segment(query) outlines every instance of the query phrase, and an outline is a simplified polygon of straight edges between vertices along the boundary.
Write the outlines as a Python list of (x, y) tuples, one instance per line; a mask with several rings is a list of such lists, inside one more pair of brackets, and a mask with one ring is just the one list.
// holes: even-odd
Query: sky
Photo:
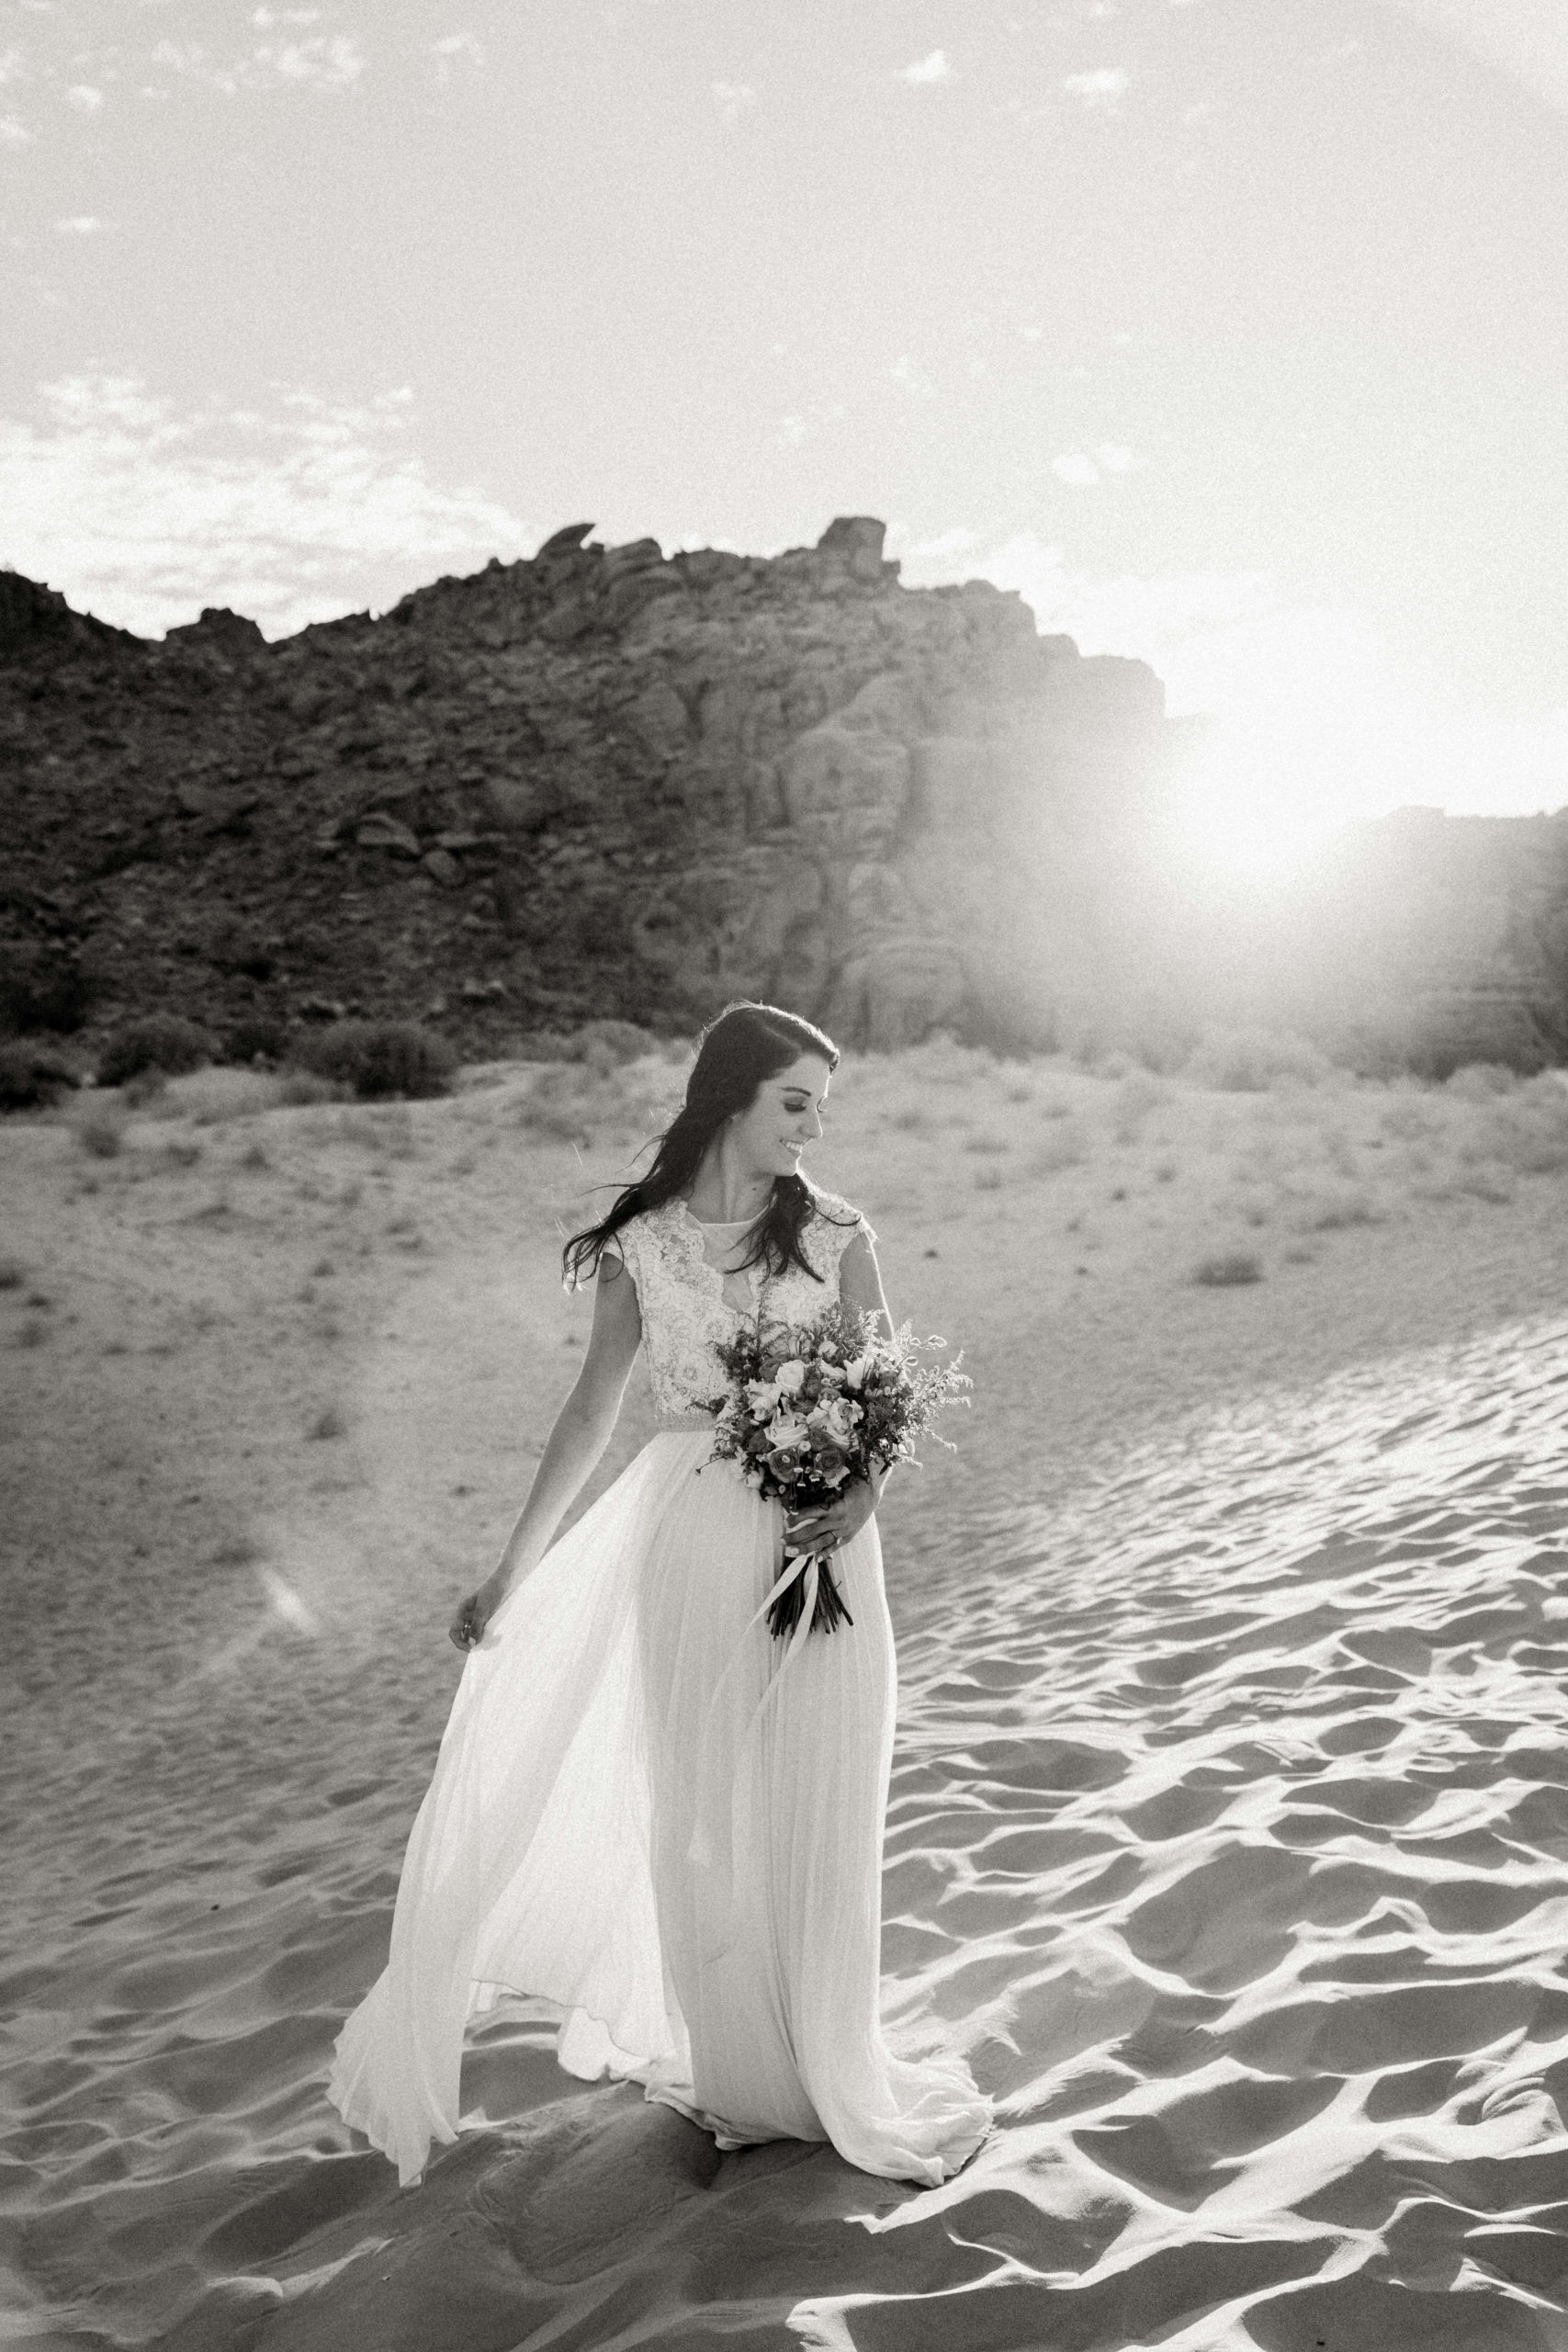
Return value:
[(1199, 829), (1263, 860), (1329, 822), (1410, 802), (1499, 813), (1568, 805), (1568, 10), (1563, 0), (492, 0), (256, 7), (231, 0), (0, 0), (0, 560), (148, 635), (226, 603), (276, 634), (534, 548), (561, 523), (593, 520), (602, 537), (768, 551), (813, 542), (836, 513), (876, 514), (911, 584), (982, 575), (1026, 594), (1043, 628), (1155, 663), (1174, 710), (1216, 714), (1193, 804)]

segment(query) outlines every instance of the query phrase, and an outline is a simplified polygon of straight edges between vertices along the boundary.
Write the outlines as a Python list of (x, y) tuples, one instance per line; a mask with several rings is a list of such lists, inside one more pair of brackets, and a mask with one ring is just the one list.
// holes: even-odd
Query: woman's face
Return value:
[(829, 1066), (821, 1056), (807, 1053), (761, 1084), (750, 1106), (736, 1117), (728, 1134), (748, 1172), (773, 1177), (795, 1174), (804, 1148), (820, 1136), (830, 1077)]

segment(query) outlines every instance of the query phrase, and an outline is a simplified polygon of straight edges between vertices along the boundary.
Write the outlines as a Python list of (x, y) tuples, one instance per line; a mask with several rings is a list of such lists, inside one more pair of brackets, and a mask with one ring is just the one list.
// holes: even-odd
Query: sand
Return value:
[[(622, 1157), (608, 1106), (629, 1090), (646, 1120), (680, 1073), (652, 1062), (621, 1078), (496, 1065), (432, 1105), (276, 1107), (272, 1084), (209, 1072), (141, 1107), (92, 1105), (0, 1131), (6, 1631), (0, 1966), (0, 2343), (327, 2348), (673, 2346), (1332, 2347), (1568, 2347), (1568, 1580), (1562, 1430), (1568, 1380), (1568, 1093), (1334, 1086), (1240, 1095), (935, 1049), (844, 1068), (817, 1172), (872, 1215), (896, 1310), (963, 1343), (977, 1386), (957, 1453), (896, 1480), (883, 1515), (904, 1685), (884, 1889), (888, 2009), (950, 2021), (1001, 2107), (995, 2138), (941, 2191), (901, 2189), (793, 2143), (730, 2155), (628, 2087), (581, 2086), (554, 2068), (546, 2021), (520, 2008), (479, 2037), (464, 2076), (473, 2128), (412, 2193), (344, 2131), (321, 2091), (333, 2033), (381, 1963), (401, 1849), (460, 1667), (443, 1633), (453, 1599), (489, 1567), (587, 1328), (553, 1280), (555, 1227)], [(601, 1484), (649, 1427), (639, 1391)]]

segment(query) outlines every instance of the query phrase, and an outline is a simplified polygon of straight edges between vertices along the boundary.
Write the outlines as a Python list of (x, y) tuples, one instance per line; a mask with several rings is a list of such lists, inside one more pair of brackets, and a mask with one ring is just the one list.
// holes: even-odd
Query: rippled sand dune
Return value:
[[(1509, 1313), (1499, 1283), (1558, 1281), (1540, 1238), (1562, 1205), (1557, 1187), (1453, 1260), (1498, 1269), (1483, 1329), (1358, 1349), (1308, 1379), (1256, 1376), (1269, 1329), (1309, 1357), (1307, 1310), (1287, 1292), (1153, 1296), (1129, 1254), (1126, 1298), (1048, 1327), (1033, 1297), (1035, 1346), (1073, 1349), (1083, 1410), (1100, 1399), (1102, 1443), (1051, 1463), (1069, 1407), (1032, 1395), (991, 1227), (965, 1240), (938, 1202), (908, 1209), (906, 1291), (923, 1249), (974, 1305), (980, 1401), (962, 1476), (935, 1471), (889, 1515), (904, 1693), (884, 1888), (889, 2010), (897, 2030), (956, 2035), (1000, 2104), (994, 2138), (938, 2192), (867, 2180), (826, 2150), (787, 2144), (729, 2154), (628, 2087), (581, 2087), (554, 2068), (547, 2023), (520, 2008), (478, 2037), (464, 2078), (473, 2129), (404, 2195), (380, 2157), (352, 2146), (320, 2088), (340, 2018), (380, 1965), (401, 1845), (457, 1667), (431, 1627), (505, 1503), (495, 1464), (516, 1441), (516, 1386), (486, 1376), (515, 1335), (504, 1193), (446, 1228), (417, 1279), (379, 1242), (342, 1315), (355, 1440), (299, 1438), (326, 1390), (290, 1285), (328, 1229), (366, 1230), (329, 1141), (296, 1147), (308, 1186), (227, 1241), (190, 1192), (143, 1193), (139, 1309), (122, 1232), (104, 1229), (129, 1357), (45, 1342), (17, 1354), (51, 1406), (34, 1445), (78, 1557), (13, 1571), (15, 1706), (5, 1785), (3, 2341), (47, 2346), (483, 2347), (735, 2344), (831, 2347), (1264, 2347), (1266, 2352), (1561, 2352), (1568, 2343), (1568, 1972), (1567, 1301)], [(1123, 1405), (1116, 1359), (1142, 1308), (1149, 1350), (1199, 1364), (1224, 1334), (1239, 1372), (1158, 1420)], [(1389, 1265), (1442, 1264), (1443, 1234), (1346, 1234), (1347, 1257), (1309, 1270), (1342, 1336)], [(175, 1277), (207, 1284), (219, 1321), (148, 1366)], [(453, 1113), (438, 1105), (386, 1185), (434, 1196)], [(185, 1361), (185, 1423), (147, 1442), (151, 1371)], [(81, 1331), (92, 1330), (96, 1193), (76, 1212)], [(109, 1534), (86, 1515), (117, 1475), (133, 1483)], [(253, 1309), (211, 1286), (243, 1259)], [(227, 1443), (217, 1489), (181, 1483)], [(37, 1182), (55, 1140), (33, 1130)], [(339, 1442), (359, 1467), (318, 1468)]]

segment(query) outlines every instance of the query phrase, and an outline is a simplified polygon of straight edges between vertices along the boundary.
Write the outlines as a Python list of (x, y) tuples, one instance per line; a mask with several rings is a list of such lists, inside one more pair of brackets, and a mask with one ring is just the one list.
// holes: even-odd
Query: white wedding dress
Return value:
[[(421, 2177), (432, 2141), (456, 2138), (464, 2025), (504, 1994), (545, 1996), (563, 2012), (558, 2056), (574, 2075), (630, 2077), (712, 2132), (722, 2148), (783, 2138), (827, 2142), (865, 2172), (934, 2185), (958, 2169), (987, 2132), (990, 2108), (956, 2053), (904, 2060), (889, 2050), (879, 2021), (880, 1879), (897, 1676), (874, 1521), (835, 1555), (835, 1573), (854, 1623), (810, 1632), (808, 1606), (787, 1645), (769, 1634), (762, 1610), (782, 1566), (782, 1512), (711, 1454), (710, 1401), (724, 1382), (713, 1345), (732, 1333), (749, 1287), (714, 1264), (740, 1228), (705, 1228), (674, 1201), (628, 1222), (615, 1241), (636, 1284), (660, 1432), (504, 1601), (467, 1665), (403, 1864), (387, 1968), (340, 2035), (328, 2096), (396, 2164), (404, 2184)], [(766, 1284), (767, 1319), (808, 1324), (838, 1295), (840, 1257), (863, 1221), (842, 1203), (822, 1194), (803, 1241), (820, 1283), (793, 1268)]]

